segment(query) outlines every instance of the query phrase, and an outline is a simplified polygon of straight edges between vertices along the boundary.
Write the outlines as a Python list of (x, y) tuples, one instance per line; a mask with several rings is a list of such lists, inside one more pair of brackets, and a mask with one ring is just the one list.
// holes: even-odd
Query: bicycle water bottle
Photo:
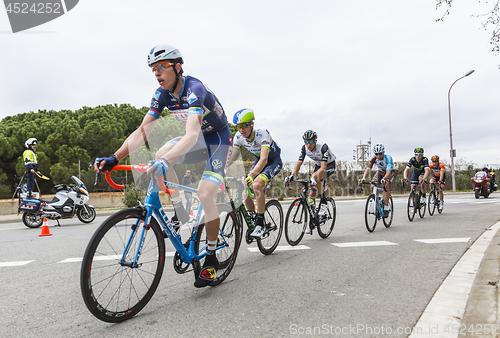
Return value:
[(314, 200), (311, 198), (310, 197), (308, 201), (311, 206), (314, 206)]

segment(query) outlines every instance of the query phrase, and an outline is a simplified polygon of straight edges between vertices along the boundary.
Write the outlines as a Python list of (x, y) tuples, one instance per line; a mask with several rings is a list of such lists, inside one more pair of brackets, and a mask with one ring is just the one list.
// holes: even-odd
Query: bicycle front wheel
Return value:
[[(141, 234), (143, 233), (145, 216), (143, 210), (135, 208), (120, 211), (108, 218), (95, 232), (86, 249), (81, 267), (80, 282), (82, 295), (87, 307), (94, 316), (105, 322), (121, 322), (134, 316), (146, 305), (153, 295), (160, 281), (163, 272), (165, 261), (165, 245), (163, 233), (156, 220), (152, 217), (150, 227), (144, 230), (144, 237), (141, 242)], [(141, 246), (140, 258), (136, 262), (137, 250)], [(130, 248), (125, 252), (127, 242)]]
[(431, 192), (429, 195), (428, 203), (429, 215), (433, 216), (434, 213), (436, 208), (436, 196), (435, 191), (431, 191)]
[(331, 197), (326, 197), (327, 201), (326, 210), (323, 212), (320, 211), (319, 217), (319, 224), (317, 228), (318, 233), (321, 238), (326, 238), (330, 235), (333, 230), (335, 224), (336, 216), (336, 207), (334, 199)]
[(265, 207), (264, 222), (266, 228), (265, 232), (261, 238), (257, 240), (257, 242), (259, 249), (263, 254), (268, 255), (274, 251), (278, 245), (283, 231), (283, 213), (281, 205), (277, 200), (271, 200), (266, 203)]
[(389, 214), (387, 218), (383, 218), (383, 222), (385, 227), (388, 228), (391, 226), (393, 218), (393, 208), (394, 208), (392, 196), (390, 196), (389, 201)]
[[(220, 202), (217, 206), (220, 221), (219, 234), (217, 240), (217, 248), (216, 255), (219, 262), (219, 267), (215, 279), (208, 285), (214, 286), (223, 282), (228, 276), (234, 266), (241, 241), (242, 231), (242, 225), (238, 220), (232, 208), (228, 205)], [(206, 236), (205, 224), (202, 222), (198, 227), (198, 229), (194, 245), (195, 252), (199, 255), (206, 251), (208, 244)], [(197, 276), (199, 273), (201, 264), (204, 259), (195, 263), (194, 269)]]
[(424, 217), (427, 207), (425, 202), (423, 203), (421, 202), (423, 194), (421, 193), (417, 195), (420, 202), (420, 207), (418, 209), (419, 217), (422, 218)]
[(409, 196), (408, 201), (407, 212), (409, 221), (411, 222), (414, 219), (416, 211), (415, 200), (415, 193), (412, 191)]
[(285, 236), (287, 241), (291, 246), (295, 246), (300, 242), (304, 235), (304, 231), (306, 226), (308, 226), (307, 209), (305, 203), (301, 198), (296, 198), (289, 207), (285, 220)]
[(369, 232), (373, 232), (376, 226), (376, 225), (378, 218), (378, 208), (376, 200), (376, 196), (372, 193), (368, 198), (366, 203), (365, 212), (365, 223), (366, 227)]

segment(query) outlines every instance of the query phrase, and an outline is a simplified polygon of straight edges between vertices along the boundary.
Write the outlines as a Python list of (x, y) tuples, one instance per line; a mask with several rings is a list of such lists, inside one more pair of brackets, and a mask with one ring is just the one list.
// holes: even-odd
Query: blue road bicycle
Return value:
[(389, 199), (389, 215), (387, 218), (383, 218), (384, 205), (384, 201), (383, 197), (378, 195), (378, 193), (383, 191), (383, 188), (377, 187), (382, 184), (376, 180), (371, 182), (363, 182), (363, 184), (368, 184), (373, 185), (372, 193), (368, 196), (365, 209), (365, 221), (366, 227), (369, 232), (373, 232), (375, 229), (378, 220), (382, 219), (385, 227), (388, 228), (391, 226), (393, 218), (393, 209), (394, 211), (392, 195)]
[[(144, 205), (119, 211), (105, 220), (93, 235), (85, 251), (81, 268), (80, 282), (82, 295), (87, 307), (94, 316), (103, 321), (110, 322), (120, 322), (128, 319), (140, 312), (152, 297), (158, 286), (164, 269), (166, 255), (165, 238), (169, 239), (176, 251), (173, 258), (174, 269), (178, 273), (186, 273), (191, 265), (196, 278), (200, 273), (202, 262), (206, 255), (207, 243), (201, 204), (199, 206), (193, 221), (187, 223), (190, 230), (190, 236), (184, 243), (181, 239), (179, 229), (166, 215), (159, 198), (159, 191), (170, 192), (165, 186), (196, 193), (196, 189), (156, 179), (151, 173), (149, 186)], [(217, 204), (220, 222), (216, 253), (220, 266), (215, 279), (210, 285), (216, 286), (225, 280), (234, 266), (242, 233), (241, 225), (237, 220), (234, 211), (226, 204)], [(139, 172), (146, 172), (148, 165), (117, 165), (112, 170), (133, 170)], [(123, 187), (114, 183), (108, 171), (105, 178), (111, 186), (117, 189), (123, 189)]]

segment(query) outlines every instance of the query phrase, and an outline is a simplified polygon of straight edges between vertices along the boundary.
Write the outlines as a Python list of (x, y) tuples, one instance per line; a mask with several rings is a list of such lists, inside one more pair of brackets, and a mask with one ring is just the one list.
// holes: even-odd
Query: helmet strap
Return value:
[(176, 89), (177, 86), (180, 78), (181, 76), (181, 74), (176, 70), (175, 66), (177, 63), (173, 66), (173, 67), (176, 77), (176, 79), (172, 90), (171, 91), (172, 95)]

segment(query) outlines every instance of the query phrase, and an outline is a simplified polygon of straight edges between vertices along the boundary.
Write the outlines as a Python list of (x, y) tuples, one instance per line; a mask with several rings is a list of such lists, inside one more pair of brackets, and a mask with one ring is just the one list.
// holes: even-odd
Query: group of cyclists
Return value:
[[(205, 223), (208, 246), (206, 258), (201, 270), (194, 283), (195, 287), (206, 287), (214, 279), (219, 266), (215, 252), (220, 222), (216, 205), (216, 197), (228, 168), (236, 159), (239, 150), (242, 146), (255, 156), (255, 161), (243, 180), (245, 185), (253, 187), (256, 198), (256, 211), (252, 200), (247, 196), (244, 202), (248, 210), (256, 212), (255, 230), (250, 235), (258, 239), (264, 232), (264, 218), (265, 202), (264, 187), (282, 170), (281, 150), (267, 129), (254, 127), (255, 113), (249, 108), (242, 109), (234, 114), (233, 122), (239, 129), (232, 139), (225, 112), (217, 97), (205, 84), (196, 78), (183, 75), (183, 60), (181, 52), (175, 47), (168, 45), (156, 45), (148, 54), (148, 64), (159, 85), (153, 95), (148, 113), (144, 117), (140, 126), (131, 134), (117, 151), (109, 157), (97, 158), (94, 165), (96, 171), (105, 173), (113, 168), (121, 160), (135, 151), (144, 144), (165, 108), (185, 123), (185, 135), (174, 138), (168, 141), (157, 151), (148, 171), (171, 182), (178, 183), (178, 179), (174, 171), (169, 169), (172, 165), (180, 163), (189, 164), (207, 161), (198, 188), (198, 197), (205, 213)], [(315, 168), (309, 182), (315, 189), (310, 190), (310, 198), (314, 200), (318, 194), (321, 203), (327, 204), (322, 181), (334, 172), (336, 158), (331, 149), (325, 142), (318, 142), (318, 135), (313, 130), (307, 130), (302, 137), (304, 142), (298, 160), (290, 175), (285, 178), (285, 185), (293, 181), (300, 169), (306, 156), (315, 161)], [(411, 178), (412, 182), (420, 182), (425, 197), (425, 182), (432, 172), (431, 182), (437, 181), (441, 184), (439, 190), (442, 209), (443, 203), (442, 189), (445, 181), (444, 166), (437, 155), (432, 157), (430, 165), (422, 148), (415, 148), (415, 156), (411, 158), (405, 171), (403, 181), (407, 181), (407, 175), (411, 165), (415, 168)], [(394, 179), (395, 175), (392, 157), (386, 154), (384, 145), (378, 144), (373, 147), (374, 154), (360, 182), (367, 178), (373, 166), (377, 166), (378, 170), (373, 179), (382, 183), (384, 187), (384, 217), (388, 217), (388, 205), (391, 183)], [(175, 191), (171, 196), (175, 212), (175, 219), (183, 223), (190, 219), (182, 204), (179, 192)]]

